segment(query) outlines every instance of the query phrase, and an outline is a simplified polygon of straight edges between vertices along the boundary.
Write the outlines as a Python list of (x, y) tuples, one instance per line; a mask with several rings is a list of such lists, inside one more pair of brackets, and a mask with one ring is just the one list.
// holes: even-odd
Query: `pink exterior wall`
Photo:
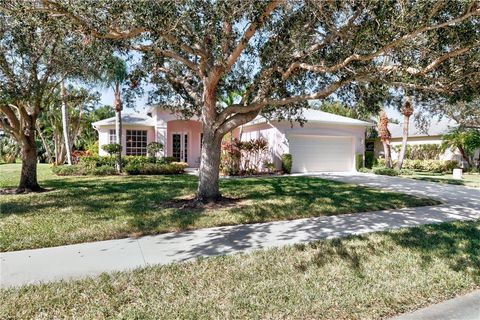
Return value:
[[(123, 125), (122, 130), (122, 144), (123, 148), (122, 151), (122, 155), (126, 155), (126, 130), (147, 130), (147, 144), (151, 142), (155, 141), (155, 132), (154, 127), (150, 126), (139, 126)], [(111, 129), (115, 129), (114, 125), (110, 126), (102, 126), (98, 129), (99, 137), (99, 156), (107, 156), (108, 154), (100, 146), (110, 143), (109, 138), (109, 133)]]
[(281, 169), (281, 155), (289, 152), (289, 135), (313, 135), (339, 137), (337, 136), (352, 137), (354, 144), (355, 153), (359, 153), (363, 154), (365, 150), (365, 127), (361, 126), (355, 126), (328, 124), (313, 122), (308, 122), (302, 127), (298, 124), (291, 125), (289, 122), (283, 122), (261, 123), (254, 125), (244, 127), (236, 131), (236, 134), (241, 135), (241, 141), (253, 139), (263, 138), (267, 140), (269, 145), (269, 155), (270, 161), (276, 165), (277, 169)]
[(199, 167), (200, 161), (200, 136), (203, 131), (201, 122), (190, 120), (172, 120), (167, 122), (166, 153), (167, 156), (172, 156), (172, 135), (175, 133), (183, 133), (188, 135), (187, 156), (188, 163), (190, 167)]

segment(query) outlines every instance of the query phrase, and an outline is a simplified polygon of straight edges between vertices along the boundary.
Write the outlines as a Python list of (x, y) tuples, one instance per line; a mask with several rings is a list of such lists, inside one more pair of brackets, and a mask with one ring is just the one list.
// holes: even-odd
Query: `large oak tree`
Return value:
[(94, 50), (92, 45), (87, 45), (82, 41), (83, 37), (66, 29), (57, 21), (53, 21), (47, 14), (34, 10), (31, 6), (33, 2), (13, 1), (0, 1), (0, 110), (2, 114), (0, 127), (14, 137), (21, 146), (22, 167), (20, 180), (18, 188), (18, 192), (42, 190), (37, 181), (37, 153), (35, 141), (37, 120), (42, 111), (62, 81), (71, 78), (77, 78), (82, 75), (88, 70), (92, 70), (96, 60), (90, 58), (95, 56), (99, 57), (102, 51)]
[[(143, 71), (156, 86), (154, 96), (161, 97), (166, 102), (181, 101), (173, 107), (186, 114), (198, 114), (203, 124), (203, 143), (197, 197), (202, 201), (219, 199), (220, 195), (218, 185), (221, 140), (226, 133), (262, 114), (301, 118), (301, 108), (307, 100), (325, 98), (333, 94), (345, 101), (352, 103), (374, 88), (398, 86), (411, 89), (445, 92), (468, 87), (470, 77), (461, 77), (470, 73), (466, 62), (478, 55), (480, 9), (477, 1), (280, 1), (247, 1), (243, 0), (215, 1), (186, 0), (182, 1), (91, 1), (43, 0), (39, 9), (50, 13), (53, 19), (63, 19), (67, 28), (84, 35), (90, 39), (101, 39), (116, 46), (117, 50), (133, 50), (143, 53)], [(233, 105), (219, 104), (219, 98), (233, 91), (245, 93)], [(453, 69), (456, 73), (455, 79), (451, 77)]]

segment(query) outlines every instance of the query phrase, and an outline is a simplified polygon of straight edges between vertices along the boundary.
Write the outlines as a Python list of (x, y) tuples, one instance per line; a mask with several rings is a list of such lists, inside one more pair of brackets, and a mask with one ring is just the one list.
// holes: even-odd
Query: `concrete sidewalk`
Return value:
[(464, 296), (462, 296), (425, 308), (393, 318), (392, 320), (476, 320), (480, 319), (480, 289)]
[(343, 237), (349, 235), (456, 220), (467, 220), (480, 219), (480, 191), (457, 186), (447, 186), (401, 178), (393, 178), (377, 179), (377, 176), (359, 175), (351, 176), (321, 175), (321, 177), (388, 189), (423, 196), (429, 196), (440, 199), (446, 203), (438, 206), (409, 208), (304, 219), (266, 223), (213, 228), (143, 237), (136, 239), (130, 238), (39, 249), (2, 253), (0, 257), (0, 287), (6, 287), (65, 279), (79, 278), (97, 275), (103, 272), (122, 271), (157, 264), (165, 264), (203, 257), (309, 242), (326, 238)]

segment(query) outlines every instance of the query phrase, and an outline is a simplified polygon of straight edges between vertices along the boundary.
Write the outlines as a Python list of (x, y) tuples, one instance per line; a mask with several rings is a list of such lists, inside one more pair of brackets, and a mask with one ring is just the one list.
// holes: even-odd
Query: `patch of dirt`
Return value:
[(184, 210), (186, 209), (203, 210), (210, 210), (230, 208), (237, 208), (242, 206), (246, 204), (248, 200), (241, 198), (237, 198), (223, 197), (217, 200), (218, 201), (206, 202), (206, 203), (199, 200), (194, 197), (190, 197), (186, 198), (180, 198), (174, 199), (170, 201), (164, 202), (161, 206), (162, 209), (173, 208)]
[(0, 189), (0, 195), (18, 195), (23, 194), (38, 193), (42, 193), (54, 191), (56, 189), (50, 188), (42, 188), (39, 190), (35, 190), (35, 191), (27, 189), (10, 188), (6, 188), (4, 189)]

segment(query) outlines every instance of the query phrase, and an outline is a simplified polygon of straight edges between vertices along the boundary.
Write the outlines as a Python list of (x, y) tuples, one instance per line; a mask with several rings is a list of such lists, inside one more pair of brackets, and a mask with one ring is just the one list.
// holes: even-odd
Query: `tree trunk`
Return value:
[(390, 143), (387, 141), (382, 141), (384, 149), (385, 157), (385, 164), (387, 168), (392, 168), (391, 151)]
[(48, 161), (48, 163), (52, 164), (54, 162), (53, 159), (50, 148), (46, 142), (46, 141), (43, 135), (39, 126), (37, 125), (36, 127), (44, 148), (46, 152)]
[[(115, 117), (116, 115), (115, 122), (116, 143), (121, 145), (122, 143), (122, 127), (121, 114), (121, 110), (116, 110)], [(117, 161), (116, 166), (118, 174), (119, 173), (121, 173), (122, 169), (122, 152), (120, 151), (117, 155)]]
[(219, 172), (221, 152), (221, 146), (222, 136), (216, 133), (205, 125), (204, 126), (200, 165), (199, 172), (199, 183), (197, 191), (197, 199), (203, 202), (218, 201), (221, 197), (219, 189)]
[(464, 149), (465, 148), (460, 147), (458, 148), (463, 158), (466, 162), (469, 168), (472, 166), (471, 163), (470, 159), (466, 153)]
[(403, 131), (402, 144), (398, 159), (396, 166), (397, 169), (402, 169), (404, 159), (407, 146), (408, 137), (409, 129), (409, 120), (410, 116), (404, 116)]
[(22, 164), (20, 182), (16, 192), (20, 192), (18, 193), (33, 191), (41, 191), (42, 189), (39, 185), (37, 179), (37, 152), (35, 142), (35, 130), (34, 126), (30, 126), (30, 130), (26, 130), (27, 134), (22, 137)]
[[(115, 120), (115, 132), (116, 144), (122, 145), (122, 120), (121, 115), (122, 107), (120, 87), (120, 83), (116, 83), (114, 90), (114, 98)], [(117, 153), (116, 169), (119, 174), (122, 170), (122, 151)]]
[(61, 106), (62, 120), (63, 132), (66, 154), (67, 161), (68, 165), (72, 165), (71, 147), (70, 142), (69, 131), (67, 105), (66, 100), (66, 96), (64, 83), (62, 80), (61, 85), (61, 98), (62, 102)]

